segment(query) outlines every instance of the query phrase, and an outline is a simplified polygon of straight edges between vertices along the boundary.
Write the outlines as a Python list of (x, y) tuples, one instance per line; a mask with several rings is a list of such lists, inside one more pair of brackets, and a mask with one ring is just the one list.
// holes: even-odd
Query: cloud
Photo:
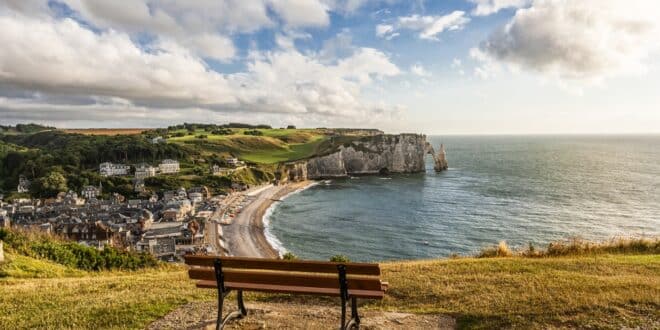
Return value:
[(511, 20), (504, 26), (492, 33), (479, 47), (479, 60), (503, 63), (515, 69), (521, 68), (557, 77), (561, 79), (588, 80), (598, 81), (607, 76), (645, 72), (647, 60), (660, 50), (660, 21), (657, 16), (660, 11), (660, 2), (649, 0), (630, 1), (606, 0), (563, 1), (557, 0), (536, 0), (529, 8), (519, 9)]
[(376, 80), (398, 75), (400, 71), (383, 52), (370, 48), (353, 47), (335, 60), (323, 59), (320, 53), (301, 53), (293, 47), (283, 47), (269, 51), (256, 52), (246, 61), (246, 70), (230, 74), (223, 74), (210, 69), (200, 57), (179, 43), (171, 40), (161, 40), (145, 48), (134, 43), (129, 34), (111, 29), (96, 33), (72, 19), (45, 19), (15, 15), (0, 15), (0, 42), (3, 46), (0, 56), (0, 92), (3, 101), (0, 105), (0, 113), (16, 117), (21, 112), (27, 119), (37, 109), (42, 119), (70, 114), (65, 108), (79, 109), (74, 117), (81, 120), (107, 117), (135, 109), (158, 118), (170, 115), (178, 109), (204, 112), (244, 114), (285, 114), (321, 117), (368, 118), (378, 114), (395, 113), (401, 109), (365, 100), (362, 94)]
[(329, 23), (329, 17), (328, 15), (329, 7), (317, 0), (270, 0), (273, 9), (290, 27), (319, 26), (327, 26)]
[(403, 30), (407, 30), (419, 32), (418, 36), (422, 39), (433, 40), (437, 40), (437, 36), (444, 31), (461, 30), (470, 20), (463, 11), (455, 11), (449, 14), (440, 16), (425, 16), (415, 15), (399, 17), (395, 23), (391, 24), (381, 24), (376, 27), (376, 35), (383, 38), (390, 39), (395, 35), (399, 35), (394, 31)]
[(427, 77), (431, 76), (431, 73), (426, 70), (421, 64), (418, 63), (413, 65), (410, 68), (410, 72), (418, 76), (423, 77)]
[(477, 5), (472, 12), (473, 15), (478, 16), (487, 16), (498, 12), (503, 9), (514, 8), (521, 8), (526, 6), (533, 0), (468, 0)]

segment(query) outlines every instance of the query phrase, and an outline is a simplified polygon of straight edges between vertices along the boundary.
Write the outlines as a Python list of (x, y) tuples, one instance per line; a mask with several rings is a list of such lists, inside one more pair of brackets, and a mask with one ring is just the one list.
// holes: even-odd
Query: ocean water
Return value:
[(445, 257), (454, 253), (468, 255), (503, 240), (513, 247), (525, 247), (530, 243), (543, 248), (548, 242), (575, 237), (593, 240), (602, 240), (622, 236), (660, 236), (660, 136), (450, 136), (446, 137), (430, 136), (429, 140), (435, 146), (445, 143), (450, 169), (441, 173), (434, 173), (429, 155), (426, 173), (341, 179), (319, 184), (287, 197), (283, 202), (275, 204), (268, 214), (268, 234), (283, 250), (290, 251), (302, 258), (327, 260), (332, 255), (345, 254), (355, 261), (378, 261), (400, 259)]

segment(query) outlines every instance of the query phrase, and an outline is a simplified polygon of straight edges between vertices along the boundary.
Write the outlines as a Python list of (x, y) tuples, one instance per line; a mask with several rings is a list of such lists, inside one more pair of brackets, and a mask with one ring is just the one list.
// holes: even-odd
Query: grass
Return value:
[[(196, 146), (202, 153), (211, 154), (233, 154), (242, 160), (260, 164), (271, 164), (302, 159), (315, 155), (322, 142), (326, 140), (325, 136), (314, 130), (306, 129), (256, 129), (264, 134), (260, 136), (244, 135), (244, 129), (232, 129), (233, 135), (215, 135), (199, 129), (191, 135), (170, 138), (168, 141)], [(197, 135), (206, 135), (205, 139), (199, 139)]]
[[(596, 254), (575, 256), (532, 258), (519, 257), (483, 258), (466, 258), (382, 263), (383, 279), (391, 284), (384, 301), (365, 303), (366, 309), (424, 313), (441, 313), (456, 317), (459, 328), (619, 328), (626, 327), (657, 328), (660, 321), (660, 254)], [(196, 289), (181, 267), (130, 272), (97, 272), (78, 278), (72, 277), (37, 279), (3, 278), (0, 284), (0, 328), (114, 328), (139, 329), (176, 307), (190, 301), (215, 300), (215, 291)], [(337, 303), (334, 299), (323, 299), (311, 297), (250, 294), (246, 300), (277, 301), (282, 300), (298, 302), (302, 304), (328, 304), (329, 308), (335, 308)]]

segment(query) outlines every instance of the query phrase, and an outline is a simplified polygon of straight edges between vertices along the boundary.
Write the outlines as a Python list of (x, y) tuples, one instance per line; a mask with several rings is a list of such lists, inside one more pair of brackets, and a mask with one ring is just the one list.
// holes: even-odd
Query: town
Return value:
[[(212, 196), (206, 185), (152, 193), (148, 199), (128, 199), (120, 194), (112, 193), (108, 199), (101, 199), (103, 185), (83, 187), (81, 191), (60, 192), (55, 198), (40, 199), (34, 198), (17, 198), (8, 203), (2, 202), (4, 196), (0, 196), (0, 227), (8, 227), (37, 230), (58, 235), (85, 245), (100, 248), (111, 246), (141, 252), (147, 252), (164, 261), (178, 261), (186, 253), (227, 253), (220, 224), (228, 225), (246, 202), (246, 195), (252, 187), (239, 183), (233, 183), (229, 193)], [(99, 173), (103, 176), (130, 176), (132, 171), (135, 192), (144, 192), (144, 178), (178, 173), (180, 169), (179, 161), (166, 159), (155, 166), (144, 163), (130, 165), (107, 162), (99, 164)], [(208, 170), (215, 175), (225, 175), (246, 167), (245, 163), (235, 158), (226, 158), (225, 163), (228, 167), (214, 165)], [(20, 193), (29, 191), (31, 181), (21, 176), (16, 190)], [(211, 230), (206, 230), (212, 226), (216, 226)]]

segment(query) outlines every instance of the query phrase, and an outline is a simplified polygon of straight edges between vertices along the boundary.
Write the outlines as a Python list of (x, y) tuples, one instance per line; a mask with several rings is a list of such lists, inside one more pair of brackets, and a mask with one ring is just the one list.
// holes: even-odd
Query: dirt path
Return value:
[[(225, 329), (335, 329), (339, 327), (340, 310), (339, 305), (315, 306), (297, 304), (286, 302), (269, 303), (255, 302), (247, 302), (248, 316), (243, 319), (232, 321)], [(421, 315), (393, 312), (361, 311), (361, 329), (455, 329), (455, 320), (451, 317), (440, 315)], [(194, 302), (182, 306), (148, 326), (147, 329), (214, 329), (217, 310), (216, 302)], [(225, 305), (225, 310), (233, 311), (236, 307), (235, 300), (229, 300)]]

